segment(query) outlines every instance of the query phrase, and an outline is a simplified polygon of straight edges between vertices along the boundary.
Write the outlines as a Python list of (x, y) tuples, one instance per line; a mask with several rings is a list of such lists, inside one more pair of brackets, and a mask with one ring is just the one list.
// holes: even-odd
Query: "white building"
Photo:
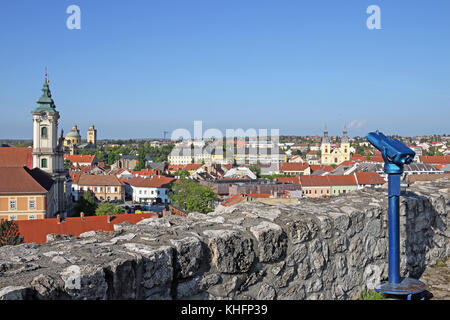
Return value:
[(131, 187), (132, 197), (133, 202), (142, 203), (154, 204), (155, 203), (170, 203), (168, 195), (169, 195), (170, 185), (174, 180), (173, 178), (162, 176), (154, 176), (146, 178), (140, 177), (136, 177), (127, 181), (128, 185)]

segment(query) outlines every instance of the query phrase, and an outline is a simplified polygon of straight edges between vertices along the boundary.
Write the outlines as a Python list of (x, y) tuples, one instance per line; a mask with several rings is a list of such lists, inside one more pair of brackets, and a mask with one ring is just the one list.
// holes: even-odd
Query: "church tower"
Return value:
[(52, 218), (64, 211), (64, 185), (66, 172), (64, 168), (63, 151), (63, 138), (61, 132), (61, 137), (57, 137), (59, 113), (55, 108), (55, 104), (51, 96), (46, 73), (42, 91), (42, 95), (37, 101), (38, 106), (31, 112), (33, 116), (33, 149), (32, 153), (33, 159), (33, 168), (38, 168), (46, 172), (51, 175), (54, 181), (53, 190), (51, 197), (47, 202), (47, 218)]
[(91, 145), (96, 146), (97, 135), (97, 131), (94, 126), (95, 125), (91, 125), (87, 133), (87, 143), (89, 144), (93, 144)]
[(347, 129), (345, 125), (344, 127), (343, 136), (341, 140), (341, 145), (340, 145), (342, 156), (343, 154), (344, 161), (350, 160), (350, 146)]
[(321, 163), (323, 164), (327, 164), (331, 163), (331, 147), (330, 140), (328, 136), (328, 131), (326, 126), (325, 125), (324, 134), (324, 135), (322, 139), (321, 148)]

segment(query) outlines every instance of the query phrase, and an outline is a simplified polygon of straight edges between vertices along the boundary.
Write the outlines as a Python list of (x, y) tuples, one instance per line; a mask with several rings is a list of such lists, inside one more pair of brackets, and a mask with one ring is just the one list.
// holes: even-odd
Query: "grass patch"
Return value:
[(446, 262), (442, 261), (438, 261), (436, 264), (437, 267), (447, 267), (447, 266)]
[(383, 293), (377, 292), (373, 290), (366, 290), (362, 292), (361, 293), (359, 299), (360, 300), (384, 300), (386, 297), (387, 296)]

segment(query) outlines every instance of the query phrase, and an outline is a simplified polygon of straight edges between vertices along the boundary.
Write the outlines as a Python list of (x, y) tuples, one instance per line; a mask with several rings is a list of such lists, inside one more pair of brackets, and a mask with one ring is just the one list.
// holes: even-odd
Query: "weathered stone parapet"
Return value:
[[(88, 232), (77, 238), (53, 237), (44, 245), (27, 244), (0, 247), (0, 299), (353, 299), (365, 288), (372, 288), (387, 277), (388, 266), (387, 211), (386, 190), (365, 190), (326, 199), (306, 199), (295, 205), (271, 205), (247, 202), (231, 207), (221, 207), (208, 215), (192, 214), (187, 217), (169, 216), (159, 219), (146, 219), (136, 225), (126, 224), (116, 225), (113, 232)], [(450, 255), (448, 220), (450, 179), (431, 182), (416, 182), (401, 198), (400, 218), (401, 224), (401, 276), (419, 277), (428, 265), (444, 259)]]

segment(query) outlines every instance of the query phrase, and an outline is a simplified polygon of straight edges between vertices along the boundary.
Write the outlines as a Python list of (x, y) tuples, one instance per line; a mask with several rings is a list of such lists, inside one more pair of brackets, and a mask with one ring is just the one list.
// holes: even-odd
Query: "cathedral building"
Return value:
[(66, 150), (68, 150), (71, 155), (73, 155), (77, 153), (77, 147), (81, 145), (81, 136), (78, 129), (76, 125), (74, 125), (71, 131), (67, 133), (64, 139), (64, 146)]
[(47, 203), (47, 218), (54, 218), (58, 214), (63, 215), (65, 209), (64, 204), (65, 200), (64, 195), (64, 185), (66, 177), (66, 171), (64, 167), (63, 154), (64, 154), (63, 145), (63, 131), (58, 139), (58, 121), (60, 117), (59, 113), (56, 109), (49, 87), (46, 74), (42, 90), (42, 95), (37, 101), (38, 106), (32, 111), (33, 119), (33, 147), (32, 152), (33, 164), (33, 168), (38, 168), (50, 175), (53, 180), (51, 199)]
[(324, 130), (324, 135), (322, 139), (321, 148), (321, 165), (331, 165), (333, 164), (338, 165), (345, 161), (350, 160), (350, 145), (346, 127), (344, 125), (343, 137), (342, 137), (340, 146), (332, 148), (331, 145), (327, 129)]
[(96, 147), (97, 137), (97, 131), (94, 126), (95, 125), (91, 125), (87, 133), (87, 143), (93, 145), (95, 147)]
[(97, 131), (92, 124), (87, 132), (87, 143), (82, 143), (82, 140), (79, 129), (78, 130), (77, 125), (74, 125), (71, 131), (67, 133), (64, 139), (64, 146), (65, 152), (71, 154), (69, 155), (74, 155), (78, 154), (79, 150), (84, 150), (95, 151), (96, 147), (97, 139)]

